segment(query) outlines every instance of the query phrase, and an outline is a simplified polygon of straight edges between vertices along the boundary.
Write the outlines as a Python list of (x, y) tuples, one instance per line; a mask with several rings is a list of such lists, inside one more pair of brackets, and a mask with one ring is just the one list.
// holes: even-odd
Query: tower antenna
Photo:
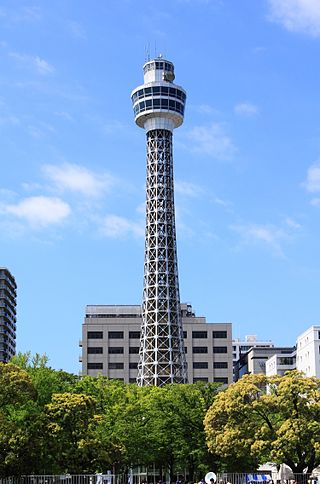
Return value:
[(150, 60), (150, 42), (148, 42), (145, 46), (145, 62), (151, 61)]

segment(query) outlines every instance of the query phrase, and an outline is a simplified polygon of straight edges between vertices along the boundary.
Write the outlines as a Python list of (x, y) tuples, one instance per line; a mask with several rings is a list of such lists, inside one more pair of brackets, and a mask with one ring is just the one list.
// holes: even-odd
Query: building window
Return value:
[(197, 347), (193, 347), (192, 349), (194, 354), (195, 353), (208, 353), (208, 348), (204, 346), (201, 346)]
[(187, 354), (187, 349), (189, 348), (185, 347), (184, 346), (185, 354)]
[(213, 338), (227, 338), (227, 331), (213, 331), (212, 334)]
[(129, 339), (140, 339), (140, 331), (129, 331)]
[(194, 378), (193, 379), (193, 383), (200, 382), (200, 381), (204, 382), (208, 382), (208, 378), (206, 377), (196, 377)]
[(193, 368), (196, 369), (208, 369), (208, 362), (193, 362)]
[(123, 331), (109, 331), (108, 334), (108, 338), (111, 339), (123, 339), (124, 335)]
[(123, 369), (124, 367), (124, 363), (120, 362), (111, 362), (113, 363), (109, 363), (109, 369)]
[(137, 369), (138, 367), (138, 363), (136, 362), (130, 362), (129, 365), (129, 369)]
[(129, 378), (129, 383), (131, 384), (135, 384), (136, 382), (136, 378)]
[(88, 339), (103, 339), (103, 332), (101, 331), (88, 331), (87, 336)]
[(216, 369), (224, 369), (228, 368), (228, 362), (214, 362), (213, 364), (213, 368)]
[(215, 377), (214, 380), (214, 382), (219, 383), (228, 384), (228, 378), (226, 377)]
[(213, 353), (227, 353), (227, 347), (225, 346), (217, 346), (213, 347)]
[(87, 369), (103, 369), (103, 363), (101, 362), (94, 362), (90, 363), (87, 363)]
[(183, 331), (183, 337), (186, 338), (187, 338), (187, 331)]
[(103, 347), (88, 347), (87, 349), (87, 353), (90, 354), (103, 354)]
[(139, 347), (129, 347), (129, 354), (138, 354), (139, 352)]
[(192, 338), (205, 339), (207, 338), (207, 331), (192, 331)]
[(110, 355), (111, 354), (123, 354), (124, 352), (124, 348), (122, 347), (109, 347), (108, 351)]

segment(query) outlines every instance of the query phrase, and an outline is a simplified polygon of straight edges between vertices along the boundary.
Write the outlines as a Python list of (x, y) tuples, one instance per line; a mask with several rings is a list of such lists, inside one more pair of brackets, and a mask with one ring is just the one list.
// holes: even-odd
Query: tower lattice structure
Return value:
[(174, 65), (160, 56), (144, 64), (144, 84), (134, 89), (131, 95), (136, 124), (146, 130), (147, 152), (146, 200), (146, 220), (143, 299), (142, 304), (142, 322), (137, 382), (139, 386), (150, 385), (162, 386), (167, 383), (187, 383), (187, 369), (184, 346), (180, 304), (177, 257), (174, 198), (172, 139), (173, 129), (179, 127), (183, 122), (186, 93), (181, 87), (174, 84)]

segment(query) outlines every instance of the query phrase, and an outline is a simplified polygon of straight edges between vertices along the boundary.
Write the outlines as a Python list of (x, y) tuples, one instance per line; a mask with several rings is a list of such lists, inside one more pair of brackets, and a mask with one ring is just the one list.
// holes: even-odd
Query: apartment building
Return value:
[(7, 268), (0, 267), (0, 362), (8, 362), (16, 352), (16, 293), (17, 286), (14, 277)]
[(308, 376), (315, 376), (320, 379), (320, 325), (313, 325), (304, 332), (297, 338), (296, 353), (296, 367), (298, 371), (302, 371)]
[[(113, 379), (120, 379), (127, 383), (135, 383), (139, 358), (140, 330), (142, 319), (140, 305), (88, 305), (82, 329), (82, 340), (80, 344), (82, 351), (80, 358), (82, 365), (82, 374), (95, 376), (99, 373)], [(193, 383), (199, 381), (231, 384), (233, 371), (232, 356), (232, 323), (208, 323), (205, 317), (196, 316), (190, 304), (181, 304), (181, 311), (184, 335), (185, 349), (188, 368), (188, 382)]]

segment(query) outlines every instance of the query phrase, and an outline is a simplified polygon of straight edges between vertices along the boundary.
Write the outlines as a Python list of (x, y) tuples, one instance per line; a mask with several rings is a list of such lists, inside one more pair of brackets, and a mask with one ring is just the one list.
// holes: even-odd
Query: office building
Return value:
[(7, 362), (15, 355), (16, 351), (16, 293), (17, 286), (14, 278), (8, 269), (0, 266), (0, 362)]
[(296, 369), (296, 350), (294, 349), (291, 354), (275, 354), (267, 359), (265, 370), (266, 376), (270, 376), (277, 375), (282, 376), (286, 373), (284, 372)]
[[(140, 305), (96, 306), (88, 305), (86, 309), (86, 314), (82, 330), (82, 354), (80, 358), (82, 362), (82, 374), (95, 376), (100, 373), (112, 379), (120, 379), (127, 383), (132, 383), (136, 382), (138, 371), (140, 340), (140, 330), (142, 322), (142, 313)], [(181, 304), (180, 313), (183, 325), (184, 350), (187, 362), (188, 382), (193, 383), (199, 381), (227, 384), (232, 383), (232, 328), (231, 323), (207, 323), (205, 317), (197, 317), (189, 304)]]
[(234, 377), (236, 382), (245, 374), (266, 374), (266, 363), (268, 359), (275, 355), (279, 355), (281, 357), (288, 358), (288, 362), (292, 355), (295, 350), (295, 347), (252, 347), (248, 352), (241, 356), (239, 360), (236, 363), (234, 369)]
[[(247, 352), (253, 347), (265, 348), (270, 347), (274, 347), (274, 343), (272, 341), (268, 341), (258, 340), (257, 335), (247, 335), (244, 340), (237, 338), (233, 339), (232, 345), (233, 353), (233, 365), (235, 369), (236, 363), (242, 355), (243, 355)], [(235, 380), (235, 374), (234, 377)]]

